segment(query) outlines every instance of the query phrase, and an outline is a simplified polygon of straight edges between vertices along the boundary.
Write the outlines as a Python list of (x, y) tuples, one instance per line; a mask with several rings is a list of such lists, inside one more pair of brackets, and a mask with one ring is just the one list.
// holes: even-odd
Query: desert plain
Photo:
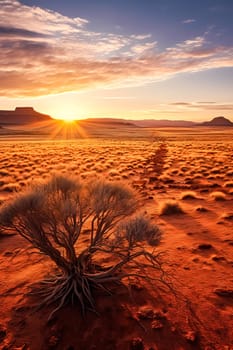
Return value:
[[(48, 349), (69, 350), (95, 349), (172, 350), (200, 349), (207, 350), (233, 350), (233, 145), (233, 130), (229, 128), (205, 128), (123, 129), (115, 127), (102, 134), (103, 130), (92, 137), (66, 138), (46, 138), (27, 135), (0, 135), (0, 199), (2, 205), (32, 183), (45, 180), (55, 173), (75, 176), (94, 181), (98, 177), (129, 184), (139, 197), (140, 209), (162, 231), (161, 243), (155, 248), (161, 255), (164, 271), (171, 289), (153, 281), (138, 280), (124, 281), (123, 285), (112, 285), (112, 296), (99, 291), (96, 296), (98, 315), (88, 312), (83, 318), (79, 305), (67, 305), (56, 313), (52, 319), (47, 320), (53, 306), (34, 311), (40, 297), (29, 295), (30, 290), (55, 269), (49, 257), (39, 254), (36, 249), (31, 250), (27, 241), (17, 234), (0, 234), (0, 296), (1, 300), (0, 323), (0, 350), (44, 350)], [(156, 152), (162, 146), (163, 152)], [(165, 209), (170, 203), (170, 210)], [(103, 261), (107, 265), (112, 262)]]

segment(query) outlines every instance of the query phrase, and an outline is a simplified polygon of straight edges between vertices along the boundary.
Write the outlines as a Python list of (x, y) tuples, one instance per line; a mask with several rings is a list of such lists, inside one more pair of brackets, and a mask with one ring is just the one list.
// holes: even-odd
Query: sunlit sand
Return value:
[[(81, 318), (78, 305), (73, 308), (67, 306), (58, 313), (51, 326), (47, 326), (46, 320), (52, 309), (49, 307), (35, 313), (31, 313), (36, 302), (35, 298), (27, 296), (29, 286), (40, 281), (49, 269), (53, 270), (53, 265), (48, 258), (29, 253), (26, 242), (19, 236), (0, 237), (2, 308), (1, 321), (4, 325), (12, 318), (9, 324), (5, 343), (20, 345), (26, 342), (32, 349), (36, 338), (37, 348), (44, 348), (48, 342), (57, 341), (58, 349), (65, 348), (77, 334), (82, 334), (82, 348), (99, 340), (99, 332), (95, 335), (96, 321), (101, 327), (101, 347), (110, 342), (109, 335), (110, 331), (120, 349), (123, 343), (129, 342), (133, 334), (152, 346), (153, 342), (164, 344), (160, 339), (162, 334), (176, 345), (180, 344), (187, 350), (194, 343), (197, 349), (203, 349), (204, 344), (217, 344), (230, 343), (232, 339), (231, 328), (232, 300), (232, 202), (233, 198), (232, 165), (233, 144), (231, 130), (216, 130), (212, 133), (201, 130), (177, 130), (151, 130), (142, 136), (142, 132), (122, 138), (121, 131), (112, 138), (86, 138), (59, 140), (52, 138), (45, 140), (34, 139), (26, 140), (18, 139), (1, 141), (1, 169), (0, 198), (3, 203), (32, 182), (43, 181), (54, 173), (58, 173), (77, 176), (89, 180), (103, 177), (112, 181), (122, 181), (136, 190), (140, 197), (143, 210), (152, 221), (159, 226), (163, 233), (162, 243), (159, 248), (177, 296), (157, 288), (157, 284), (132, 282), (130, 298), (127, 290), (115, 288), (113, 296), (97, 295), (97, 307), (102, 316), (98, 318), (93, 314), (88, 314), (85, 321)], [(153, 155), (161, 143), (167, 146), (159, 167), (153, 165)], [(109, 322), (109, 317), (114, 317), (114, 329)], [(60, 341), (58, 330), (63, 329), (63, 336)], [(88, 337), (88, 332), (92, 332), (92, 341)], [(21, 322), (25, 323), (24, 332), (21, 326)], [(70, 124), (60, 124), (64, 127), (74, 125)], [(68, 326), (66, 320), (73, 320)], [(105, 260), (106, 265), (112, 262)], [(131, 330), (130, 336), (128, 330), (130, 326)], [(121, 337), (118, 336), (121, 328)]]

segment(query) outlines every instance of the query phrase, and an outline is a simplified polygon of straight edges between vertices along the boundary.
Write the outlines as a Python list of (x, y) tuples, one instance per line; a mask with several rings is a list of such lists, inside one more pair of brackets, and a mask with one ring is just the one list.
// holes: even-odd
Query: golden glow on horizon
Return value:
[(42, 134), (46, 135), (50, 139), (65, 139), (63, 140), (82, 138), (88, 138), (88, 134), (86, 130), (77, 122), (79, 121), (72, 120), (74, 121), (69, 120), (57, 119), (53, 119), (37, 122), (33, 124), (33, 127), (35, 131), (42, 131)]
[(76, 120), (72, 118), (66, 118), (62, 120), (65, 122), (68, 123), (72, 123)]
[(57, 118), (55, 119), (60, 120), (65, 122), (68, 123), (73, 123), (76, 119), (77, 121), (77, 118), (70, 116), (65, 116), (67, 117)]

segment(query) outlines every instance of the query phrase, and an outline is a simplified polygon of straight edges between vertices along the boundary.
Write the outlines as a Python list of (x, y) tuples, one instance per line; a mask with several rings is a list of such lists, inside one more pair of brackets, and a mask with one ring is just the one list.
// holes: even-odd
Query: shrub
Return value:
[(217, 191), (213, 192), (209, 195), (216, 201), (224, 201), (226, 200), (226, 196), (225, 193), (224, 193), (220, 191)]
[(197, 199), (197, 196), (195, 192), (193, 191), (187, 191), (182, 193), (181, 194), (181, 198), (182, 200), (186, 200)]
[(207, 212), (208, 210), (208, 209), (202, 206), (198, 206), (196, 209), (196, 211), (203, 212)]
[(231, 213), (224, 213), (221, 217), (222, 219), (231, 221), (232, 219), (233, 221), (233, 212), (229, 212)]
[(168, 200), (161, 204), (159, 212), (159, 215), (171, 215), (180, 214), (184, 213), (184, 212), (179, 203), (173, 200)]
[[(87, 308), (95, 312), (95, 305), (93, 292), (96, 288), (106, 290), (106, 284), (114, 281), (118, 282), (131, 276), (146, 278), (144, 268), (154, 268), (162, 270), (158, 260), (158, 256), (146, 249), (145, 244), (155, 246), (159, 243), (160, 237), (159, 229), (142, 216), (132, 217), (137, 208), (137, 203), (134, 192), (121, 184), (98, 181), (90, 183), (84, 183), (79, 180), (74, 180), (60, 176), (54, 176), (48, 183), (35, 186), (26, 192), (20, 194), (9, 203), (2, 206), (0, 210), (0, 223), (1, 231), (10, 231), (15, 230), (42, 253), (50, 257), (60, 272), (52, 278), (46, 281), (47, 289), (44, 290), (44, 299), (41, 306), (57, 302), (58, 306), (51, 315), (69, 301), (79, 300), (83, 314)], [(98, 260), (99, 253), (106, 255), (111, 257), (112, 265), (107, 268), (103, 268)], [(85, 234), (86, 245), (84, 248), (82, 240)], [(90, 240), (86, 241), (87, 232)], [(125, 219), (130, 216), (130, 220)]]
[(231, 188), (233, 188), (233, 181), (228, 181), (224, 183), (224, 187)]

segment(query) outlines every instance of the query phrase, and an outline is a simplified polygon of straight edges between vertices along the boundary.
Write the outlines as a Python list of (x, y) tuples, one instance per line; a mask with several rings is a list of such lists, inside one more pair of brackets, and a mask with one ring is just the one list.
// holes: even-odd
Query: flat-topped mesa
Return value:
[(48, 115), (40, 113), (36, 111), (35, 111), (33, 107), (16, 107), (14, 111), (6, 110), (0, 110), (0, 125), (19, 125), (30, 124), (32, 123), (46, 121), (51, 120), (51, 117)]
[(14, 112), (19, 113), (25, 114), (30, 113), (30, 114), (32, 113), (36, 113), (33, 107), (16, 107)]

